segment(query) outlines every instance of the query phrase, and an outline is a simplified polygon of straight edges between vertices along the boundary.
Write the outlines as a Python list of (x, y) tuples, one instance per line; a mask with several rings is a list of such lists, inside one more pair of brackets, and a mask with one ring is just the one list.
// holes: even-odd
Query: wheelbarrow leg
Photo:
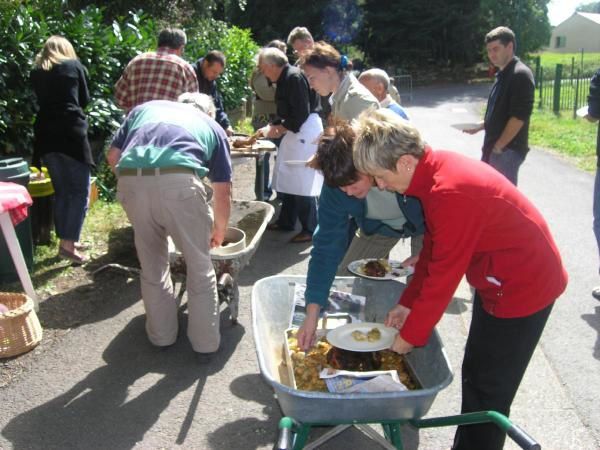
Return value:
[(397, 450), (403, 450), (403, 445), (400, 430), (400, 423), (381, 423), (386, 440), (390, 442)]
[(289, 417), (283, 417), (279, 423), (279, 429), (280, 431), (275, 450), (303, 450), (309, 435), (311, 427), (310, 425), (303, 425), (297, 422), (293, 419)]
[(239, 301), (239, 289), (237, 283), (229, 273), (225, 272), (219, 278), (217, 286), (219, 299), (219, 303), (226, 302), (230, 310), (231, 321), (233, 325), (237, 324)]

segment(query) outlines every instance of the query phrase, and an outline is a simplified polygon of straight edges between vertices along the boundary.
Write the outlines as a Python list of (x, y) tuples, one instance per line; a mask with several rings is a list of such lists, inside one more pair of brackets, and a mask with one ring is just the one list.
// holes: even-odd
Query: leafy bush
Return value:
[[(86, 111), (90, 125), (89, 138), (99, 143), (95, 156), (97, 160), (103, 143), (113, 132), (122, 120), (124, 114), (113, 102), (113, 87), (128, 62), (139, 53), (155, 49), (157, 36), (160, 26), (156, 21), (141, 11), (108, 22), (103, 8), (89, 6), (80, 11), (72, 11), (65, 8), (66, 2), (59, 0), (37, 0), (26, 2), (0, 2), (0, 90), (4, 93), (0, 100), (0, 153), (15, 152), (27, 156), (31, 153), (35, 112), (35, 98), (29, 82), (29, 76), (35, 56), (50, 35), (61, 34), (71, 41), (80, 59), (89, 72), (89, 87), (92, 100)], [(186, 28), (190, 44), (186, 49), (186, 58), (191, 63), (211, 49), (221, 49), (228, 56), (228, 66), (219, 83), (228, 109), (238, 106), (249, 92), (248, 77), (254, 65), (253, 57), (257, 49), (248, 32), (211, 19), (206, 19), (191, 27)]]
[(240, 105), (246, 97), (250, 95), (251, 91), (248, 80), (255, 65), (254, 58), (258, 51), (258, 47), (251, 37), (250, 31), (241, 29), (234, 26), (229, 28), (226, 23), (217, 20), (207, 19), (195, 26), (186, 28), (188, 39), (184, 56), (194, 62), (205, 55), (209, 50), (221, 50), (226, 56), (227, 60), (226, 69), (217, 82), (224, 101), (225, 110), (230, 110)]

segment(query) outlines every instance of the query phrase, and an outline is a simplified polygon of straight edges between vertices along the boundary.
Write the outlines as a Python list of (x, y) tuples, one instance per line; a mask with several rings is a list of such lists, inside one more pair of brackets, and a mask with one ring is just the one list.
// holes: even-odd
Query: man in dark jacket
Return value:
[(233, 130), (228, 117), (224, 109), (223, 99), (217, 88), (216, 79), (222, 74), (225, 69), (226, 61), (225, 55), (219, 51), (214, 50), (207, 53), (204, 57), (199, 59), (193, 66), (195, 72), (198, 80), (199, 88), (199, 92), (212, 96), (216, 109), (216, 115), (215, 120), (224, 129), (228, 136), (233, 135)]
[(528, 137), (529, 121), (533, 108), (535, 89), (533, 75), (530, 69), (515, 56), (515, 35), (508, 27), (499, 27), (487, 33), (485, 40), (488, 56), (492, 64), (499, 68), (496, 79), (489, 96), (484, 120), (478, 127), (464, 131), (471, 134), (485, 129), (482, 160), (488, 163), (509, 179), (513, 184), (517, 185), (518, 177), (518, 171), (528, 152)]
[[(600, 253), (600, 172), (598, 168), (600, 168), (600, 123), (598, 129), (596, 147), (597, 159), (597, 170), (594, 187), (593, 210), (593, 214), (594, 218), (593, 227)], [(600, 68), (591, 80), (588, 101), (588, 111), (586, 118), (591, 122), (597, 122), (600, 118)], [(593, 297), (600, 301), (600, 287), (596, 287), (592, 292)]]

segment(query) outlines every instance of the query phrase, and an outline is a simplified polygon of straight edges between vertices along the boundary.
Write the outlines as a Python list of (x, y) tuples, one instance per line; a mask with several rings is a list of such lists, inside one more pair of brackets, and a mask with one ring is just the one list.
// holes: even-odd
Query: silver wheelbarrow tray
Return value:
[[(284, 415), (291, 417), (300, 422), (337, 424), (359, 422), (378, 422), (417, 419), (427, 414), (438, 392), (450, 384), (453, 376), (449, 361), (438, 334), (435, 330), (427, 345), (412, 351), (406, 358), (411, 371), (422, 388), (417, 390), (400, 392), (340, 394), (303, 391), (292, 388), (288, 383), (286, 369), (282, 365), (283, 357), (284, 332), (289, 326), (295, 284), (306, 282), (304, 276), (272, 276), (258, 281), (253, 287), (252, 298), (253, 330), (260, 370), (264, 378), (273, 388)], [(366, 297), (365, 321), (383, 322), (386, 313), (397, 301), (405, 285), (396, 281), (376, 281), (351, 277), (338, 277), (331, 288)]]

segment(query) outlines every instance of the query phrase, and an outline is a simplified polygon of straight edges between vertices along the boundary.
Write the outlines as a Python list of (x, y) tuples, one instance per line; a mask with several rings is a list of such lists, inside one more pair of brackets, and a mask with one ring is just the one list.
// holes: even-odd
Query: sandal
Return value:
[(74, 252), (71, 252), (67, 250), (62, 247), (59, 247), (58, 256), (64, 259), (70, 260), (72, 262), (76, 264), (83, 264), (89, 261), (89, 257), (86, 257), (88, 256), (82, 254), (78, 254)]
[(312, 234), (307, 232), (300, 232), (289, 241), (292, 243), (304, 243), (311, 242), (312, 240)]

